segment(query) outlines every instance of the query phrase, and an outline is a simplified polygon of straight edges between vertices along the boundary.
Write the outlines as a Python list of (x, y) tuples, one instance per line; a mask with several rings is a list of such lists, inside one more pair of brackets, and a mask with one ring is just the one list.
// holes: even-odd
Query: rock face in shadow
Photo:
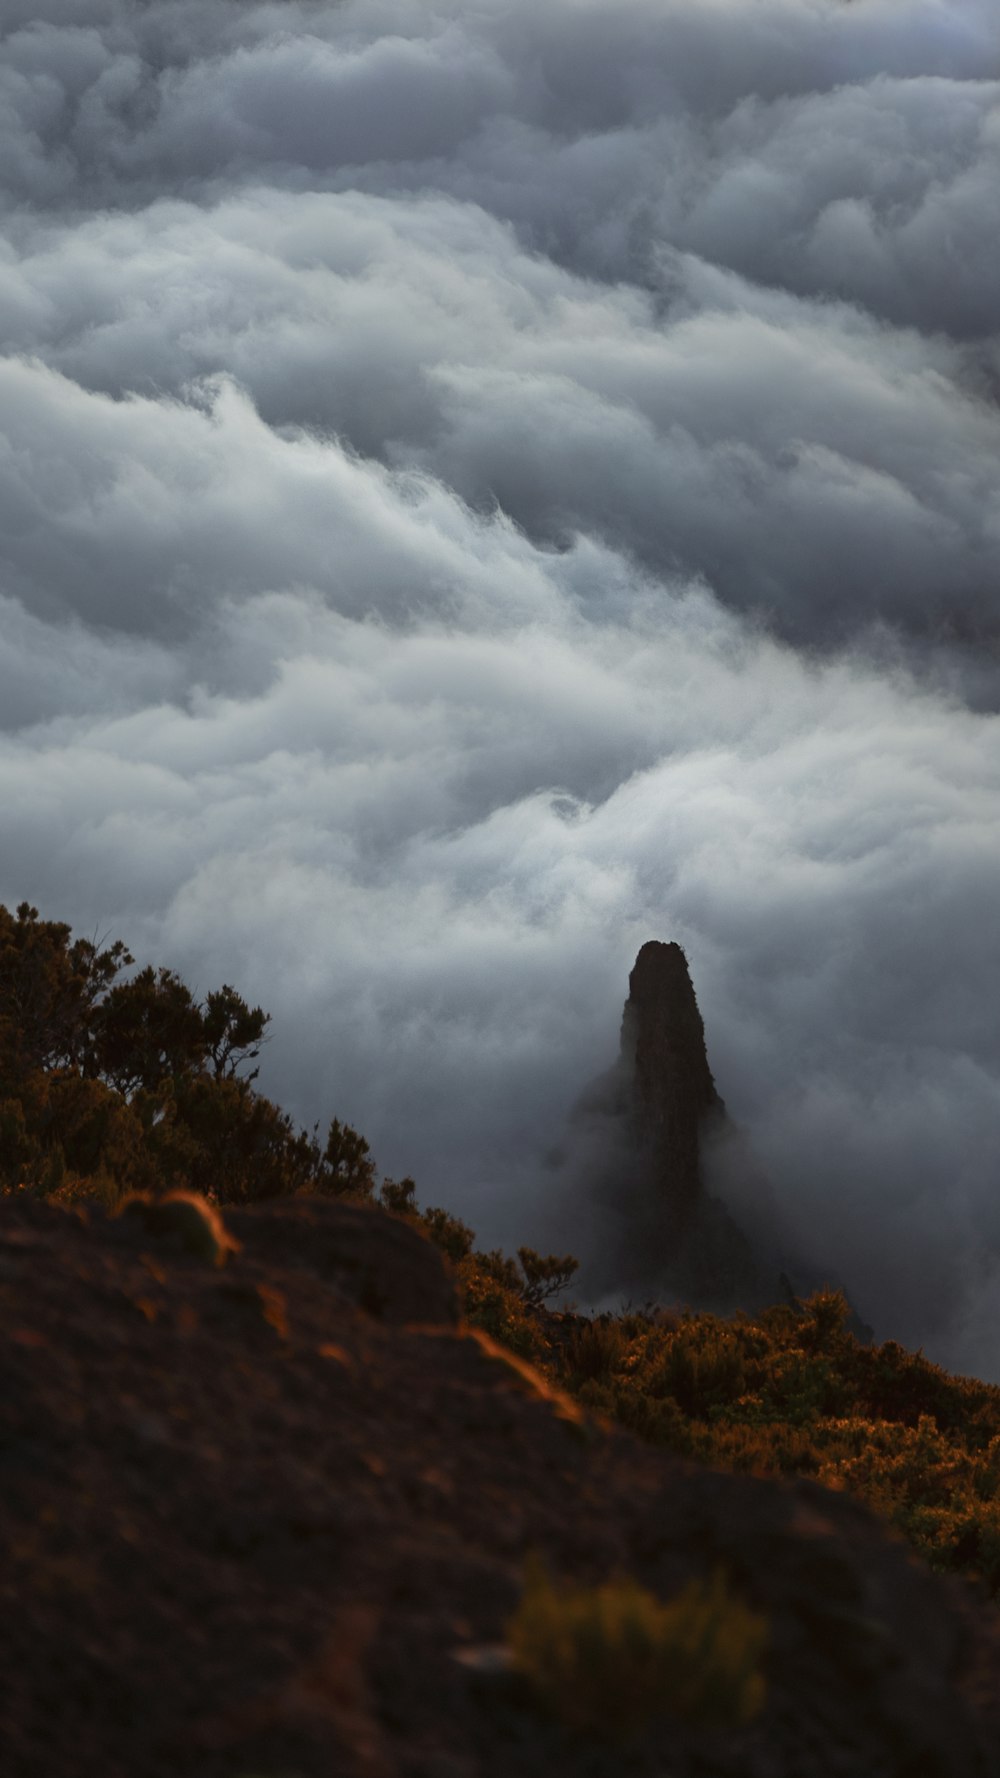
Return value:
[(254, 1207), (227, 1209), (226, 1220), (248, 1257), (312, 1275), (379, 1319), (402, 1323), (456, 1325), (459, 1319), (459, 1301), (454, 1279), (440, 1253), (425, 1237), (400, 1219), (372, 1212), (370, 1206), (305, 1197), (272, 1202), (263, 1213)]
[(634, 1127), (634, 1140), (648, 1158), (649, 1170), (677, 1228), (690, 1224), (705, 1197), (701, 1152), (705, 1136), (722, 1128), (726, 1113), (709, 1067), (703, 1023), (683, 950), (678, 944), (650, 941), (641, 948), (629, 978), (629, 995), (623, 1011), (620, 1069), (627, 1110)]
[(670, 1295), (716, 1310), (759, 1307), (784, 1296), (780, 1265), (759, 1252), (706, 1180), (706, 1156), (711, 1150), (726, 1151), (730, 1165), (741, 1156), (741, 1138), (728, 1118), (709, 1065), (704, 1028), (684, 951), (676, 942), (647, 941), (632, 968), (622, 1021), (619, 1058), (612, 1068), (589, 1087), (578, 1106), (578, 1127), (595, 1160), (597, 1197), (611, 1214), (617, 1234), (606, 1254), (604, 1275), (589, 1281), (598, 1291), (623, 1286), (633, 1294)]

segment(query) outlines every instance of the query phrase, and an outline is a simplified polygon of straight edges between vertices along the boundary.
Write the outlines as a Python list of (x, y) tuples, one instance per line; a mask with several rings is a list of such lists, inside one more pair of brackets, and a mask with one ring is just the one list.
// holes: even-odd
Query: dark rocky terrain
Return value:
[[(0, 1202), (0, 1515), (3, 1545), (0, 1704), (4, 1778), (571, 1778), (695, 1778), (983, 1778), (1000, 1772), (1000, 1619), (966, 1586), (934, 1577), (859, 1504), (806, 1482), (778, 1483), (696, 1469), (596, 1423), (481, 1336), (464, 1330), (446, 1264), (420, 1234), (376, 1209), (304, 1199), (224, 1213), (238, 1249), (219, 1267), (143, 1217), (47, 1207), (27, 1197)], [(542, 1552), (555, 1573), (590, 1582), (630, 1573), (663, 1598), (721, 1562), (738, 1592), (770, 1621), (766, 1707), (750, 1728), (721, 1732), (664, 1721), (626, 1749), (582, 1741), (545, 1718), (526, 1690), (476, 1652), (502, 1642), (530, 1552)]]

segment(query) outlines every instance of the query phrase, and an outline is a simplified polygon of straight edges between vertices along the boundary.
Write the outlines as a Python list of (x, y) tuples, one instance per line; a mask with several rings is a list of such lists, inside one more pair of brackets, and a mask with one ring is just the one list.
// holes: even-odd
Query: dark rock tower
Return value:
[(717, 1091), (708, 1062), (703, 1024), (684, 953), (679, 944), (650, 941), (641, 948), (630, 976), (622, 1023), (620, 1071), (626, 1086), (636, 1145), (646, 1154), (651, 1180), (677, 1227), (686, 1227), (704, 1195), (701, 1156), (704, 1137), (723, 1128), (726, 1109)]
[[(726, 1312), (739, 1308), (752, 1311), (827, 1284), (829, 1273), (787, 1252), (769, 1215), (769, 1187), (743, 1134), (730, 1122), (709, 1067), (703, 1024), (683, 949), (675, 942), (650, 941), (642, 946), (630, 975), (617, 1062), (580, 1097), (574, 1118), (575, 1153), (572, 1160), (602, 1216), (601, 1238), (579, 1281), (598, 1300), (616, 1289), (640, 1301), (646, 1295)], [(717, 1191), (738, 1186), (743, 1228)], [(851, 1325), (860, 1338), (871, 1338), (871, 1330), (853, 1314)]]
[(617, 1063), (589, 1087), (578, 1104), (575, 1125), (595, 1199), (608, 1214), (607, 1238), (591, 1269), (595, 1294), (615, 1281), (638, 1294), (648, 1290), (713, 1308), (748, 1305), (762, 1296), (760, 1264), (745, 1234), (706, 1182), (706, 1155), (736, 1139), (709, 1067), (703, 1025), (684, 952), (678, 943), (651, 941), (642, 946), (630, 975)]

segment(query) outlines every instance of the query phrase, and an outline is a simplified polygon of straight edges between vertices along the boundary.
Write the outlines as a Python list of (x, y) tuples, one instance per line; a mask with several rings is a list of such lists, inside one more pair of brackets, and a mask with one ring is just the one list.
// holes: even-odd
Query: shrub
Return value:
[(352, 1127), (335, 1118), (331, 1124), (323, 1157), (325, 1164), (322, 1177), (321, 1189), (330, 1195), (368, 1198), (373, 1195), (376, 1183), (376, 1170), (367, 1140)]
[(521, 1289), (525, 1303), (532, 1308), (540, 1307), (545, 1300), (563, 1293), (579, 1267), (579, 1261), (571, 1255), (560, 1256), (554, 1255), (543, 1256), (531, 1248), (523, 1246), (518, 1249), (518, 1256), (524, 1277)]
[(744, 1356), (736, 1333), (723, 1322), (703, 1317), (685, 1324), (669, 1343), (656, 1373), (649, 1381), (653, 1392), (672, 1396), (685, 1413), (696, 1418), (706, 1418), (713, 1408), (719, 1408), (743, 1393), (746, 1383)]
[[(471, 1326), (478, 1328), (519, 1356), (538, 1364), (545, 1364), (551, 1356), (541, 1318), (527, 1309), (520, 1291), (513, 1262), (494, 1252), (484, 1254), (471, 1252), (458, 1266), (458, 1278), (461, 1286), (466, 1317)], [(513, 1284), (506, 1268), (515, 1274)]]
[(424, 1210), (418, 1220), (431, 1239), (456, 1265), (471, 1252), (475, 1238), (475, 1232), (460, 1219), (440, 1207), (435, 1206)]
[(607, 1379), (620, 1367), (627, 1351), (628, 1341), (620, 1322), (610, 1315), (603, 1314), (595, 1318), (584, 1320), (573, 1328), (566, 1346), (565, 1361), (570, 1375), (581, 1384), (589, 1380), (598, 1381)]
[(630, 1578), (610, 1581), (596, 1588), (556, 1586), (540, 1563), (529, 1565), (524, 1594), (507, 1632), (513, 1660), (545, 1707), (567, 1728), (622, 1741), (642, 1732), (657, 1715), (670, 1713), (690, 1722), (736, 1727), (749, 1721), (761, 1709), (765, 1691), (760, 1662), (766, 1639), (766, 1622), (731, 1594), (720, 1570), (709, 1582), (695, 1581), (673, 1600), (664, 1604)]
[(717, 1467), (766, 1475), (804, 1475), (861, 1497), (893, 1524), (934, 1568), (979, 1576), (994, 1593), (1000, 1593), (1000, 1388), (955, 1376), (891, 1342), (876, 1347), (859, 1341), (847, 1325), (848, 1308), (840, 1292), (822, 1291), (807, 1299), (726, 1320), (710, 1313), (627, 1314), (590, 1321), (570, 1318), (547, 1363), (556, 1382), (576, 1395), (585, 1406), (616, 1420), (649, 1442)]

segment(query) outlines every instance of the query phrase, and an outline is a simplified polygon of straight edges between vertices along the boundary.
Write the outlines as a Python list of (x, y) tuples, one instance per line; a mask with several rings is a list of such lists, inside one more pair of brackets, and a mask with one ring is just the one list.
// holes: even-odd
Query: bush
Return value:
[(419, 1222), (431, 1239), (456, 1265), (468, 1256), (472, 1249), (476, 1234), (468, 1225), (442, 1208), (434, 1206), (420, 1213)]
[(630, 1578), (610, 1581), (596, 1588), (557, 1587), (540, 1563), (530, 1565), (522, 1601), (507, 1630), (513, 1661), (543, 1704), (565, 1727), (614, 1740), (626, 1740), (642, 1732), (655, 1717), (668, 1712), (689, 1722), (737, 1727), (751, 1720), (763, 1704), (765, 1685), (759, 1666), (767, 1635), (765, 1621), (732, 1596), (720, 1571), (709, 1582), (693, 1581), (676, 1599), (664, 1604)]
[(585, 1381), (600, 1381), (608, 1379), (622, 1364), (628, 1347), (627, 1337), (619, 1321), (611, 1315), (603, 1314), (593, 1319), (584, 1320), (572, 1329), (565, 1351), (565, 1360), (569, 1375), (582, 1385)]
[(1000, 1593), (1000, 1388), (949, 1374), (891, 1342), (878, 1346), (861, 1343), (847, 1327), (848, 1308), (840, 1292), (820, 1291), (808, 1299), (725, 1320), (710, 1313), (684, 1313), (678, 1320), (654, 1313), (566, 1319), (553, 1363), (541, 1356), (555, 1382), (592, 1408), (654, 1444), (720, 1468), (766, 1475), (803, 1475), (859, 1496), (897, 1528), (934, 1568), (978, 1576), (995, 1593)]
[(325, 1147), (254, 1088), (257, 1059), (267, 1039), (269, 1015), (226, 983), (199, 1002), (172, 969), (147, 967), (120, 981), (134, 961), (124, 945), (75, 940), (66, 924), (41, 920), (34, 908), (23, 902), (14, 915), (0, 905), (0, 1197), (26, 1190), (67, 1202), (93, 1195), (111, 1206), (136, 1190), (160, 1195), (178, 1187), (209, 1191), (222, 1202), (241, 1202), (311, 1191), (359, 1199), (373, 1196), (377, 1176), (366, 1140), (348, 1124), (333, 1120)]
[(546, 1365), (551, 1353), (541, 1317), (527, 1309), (520, 1290), (514, 1263), (495, 1251), (485, 1254), (473, 1251), (458, 1265), (458, 1277), (462, 1292), (465, 1314), (470, 1325), (483, 1331), (518, 1356), (537, 1364)]
[(518, 1249), (518, 1256), (523, 1274), (521, 1290), (525, 1303), (532, 1308), (540, 1307), (545, 1300), (563, 1293), (579, 1267), (579, 1261), (572, 1255), (542, 1255), (529, 1247), (523, 1246)]

